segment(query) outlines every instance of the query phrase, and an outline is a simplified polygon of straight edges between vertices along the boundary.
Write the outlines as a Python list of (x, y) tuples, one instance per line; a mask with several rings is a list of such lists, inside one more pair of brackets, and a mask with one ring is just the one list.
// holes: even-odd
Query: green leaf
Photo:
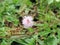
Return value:
[(56, 0), (56, 2), (60, 2), (60, 0)]
[(53, 3), (54, 0), (46, 0), (48, 1), (48, 5), (49, 4)]
[(2, 41), (1, 45), (7, 45), (7, 41), (6, 43), (3, 39), (3, 43)]
[(34, 32), (33, 28), (28, 28), (29, 33), (30, 32)]
[(47, 38), (44, 42), (46, 45), (57, 45), (58, 41), (59, 40), (55, 37), (51, 37)]

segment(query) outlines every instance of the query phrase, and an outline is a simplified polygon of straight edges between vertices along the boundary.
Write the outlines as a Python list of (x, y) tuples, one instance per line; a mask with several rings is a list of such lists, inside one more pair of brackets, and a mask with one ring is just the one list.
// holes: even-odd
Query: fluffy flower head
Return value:
[(32, 16), (24, 16), (22, 22), (22, 23), (24, 27), (24, 28), (28, 28), (33, 26), (34, 23), (33, 18)]

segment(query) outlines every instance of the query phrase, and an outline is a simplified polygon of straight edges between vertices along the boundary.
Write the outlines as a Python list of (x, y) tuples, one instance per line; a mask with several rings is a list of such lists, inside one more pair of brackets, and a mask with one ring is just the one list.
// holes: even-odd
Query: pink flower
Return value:
[(22, 22), (22, 23), (24, 27), (24, 28), (28, 28), (33, 26), (34, 23), (33, 20), (32, 16), (24, 16)]

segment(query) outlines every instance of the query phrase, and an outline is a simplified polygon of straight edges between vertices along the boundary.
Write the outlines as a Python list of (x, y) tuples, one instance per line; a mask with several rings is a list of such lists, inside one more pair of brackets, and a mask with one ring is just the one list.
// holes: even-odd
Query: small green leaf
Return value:
[(54, 0), (46, 0), (48, 1), (48, 5), (49, 4), (53, 3)]
[(7, 41), (6, 43), (3, 39), (3, 43), (2, 41), (1, 45), (7, 45)]
[(60, 0), (56, 0), (56, 2), (60, 2)]

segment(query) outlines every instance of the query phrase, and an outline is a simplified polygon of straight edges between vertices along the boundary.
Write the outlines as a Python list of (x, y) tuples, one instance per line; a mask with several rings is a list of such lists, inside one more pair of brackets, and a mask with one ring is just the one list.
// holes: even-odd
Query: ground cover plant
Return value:
[(60, 0), (0, 0), (0, 45), (60, 45)]

